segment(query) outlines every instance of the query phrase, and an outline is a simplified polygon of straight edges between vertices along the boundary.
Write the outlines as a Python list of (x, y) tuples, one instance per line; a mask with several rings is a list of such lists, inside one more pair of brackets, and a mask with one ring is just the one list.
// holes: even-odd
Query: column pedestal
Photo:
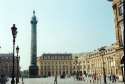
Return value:
[(38, 76), (38, 66), (29, 66), (29, 77), (32, 78), (37, 78)]

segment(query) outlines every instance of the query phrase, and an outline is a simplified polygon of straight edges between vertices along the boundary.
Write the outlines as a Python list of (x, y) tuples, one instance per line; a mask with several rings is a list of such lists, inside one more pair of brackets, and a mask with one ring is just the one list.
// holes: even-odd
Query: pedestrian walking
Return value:
[(90, 77), (90, 83), (92, 83), (92, 74)]
[(54, 84), (57, 84), (57, 73), (55, 76)]
[(112, 76), (113, 82), (116, 82), (116, 76), (114, 75)]
[(99, 74), (96, 78), (97, 82), (97, 84), (99, 84)]
[(110, 81), (112, 81), (112, 75), (110, 75), (109, 78)]
[(86, 76), (84, 74), (82, 80), (85, 81), (86, 81), (85, 78)]
[(96, 74), (93, 74), (92, 77), (93, 83), (97, 82), (96, 81)]
[(90, 82), (91, 84), (91, 80), (90, 78)]
[(24, 84), (23, 77), (22, 75), (22, 84)]

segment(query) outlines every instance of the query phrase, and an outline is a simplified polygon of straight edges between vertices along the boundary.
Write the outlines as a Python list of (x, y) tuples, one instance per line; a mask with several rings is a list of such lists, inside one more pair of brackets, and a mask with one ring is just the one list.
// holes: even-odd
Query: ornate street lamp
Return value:
[(78, 68), (78, 56), (75, 57), (76, 67), (76, 78), (77, 80), (79, 75)]
[(99, 50), (100, 54), (102, 57), (103, 69), (103, 74), (104, 80), (104, 84), (107, 84), (106, 80), (106, 76), (104, 64), (104, 58), (103, 57), (105, 53), (104, 54), (105, 48), (106, 47), (101, 47)]
[(13, 62), (12, 73), (12, 77), (11, 84), (15, 84), (15, 80), (14, 79), (15, 75), (14, 71), (15, 73), (14, 69), (14, 66), (15, 62), (14, 64), (15, 60), (14, 54), (15, 50), (15, 40), (17, 33), (17, 27), (16, 29), (15, 24), (13, 24), (13, 26), (11, 28), (13, 39)]
[(17, 58), (17, 69), (16, 80), (16, 84), (20, 83), (19, 82), (19, 61), (20, 57), (18, 55), (19, 51), (19, 47), (17, 45), (16, 49), (17, 55), (16, 60)]

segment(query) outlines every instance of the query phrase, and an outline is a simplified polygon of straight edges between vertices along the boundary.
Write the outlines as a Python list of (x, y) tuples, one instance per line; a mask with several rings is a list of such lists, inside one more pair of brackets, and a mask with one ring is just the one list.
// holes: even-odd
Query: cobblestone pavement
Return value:
[[(105, 84), (103, 82), (103, 78), (102, 80), (94, 81), (95, 82), (91, 81), (90, 83), (90, 78), (85, 78), (85, 81), (82, 80), (82, 81), (75, 80), (73, 77), (71, 78), (60, 79), (58, 76), (57, 83), (58, 84)], [(51, 77), (47, 78), (25, 78), (24, 80), (24, 84), (54, 84), (54, 77)], [(123, 84), (123, 82), (119, 82), (117, 81), (116, 83), (112, 83), (109, 81), (107, 81), (107, 84)], [(12, 84), (10, 83), (11, 79), (10, 78), (8, 82), (6, 83), (8, 84)], [(23, 84), (21, 80), (20, 79), (20, 83), (18, 84)]]

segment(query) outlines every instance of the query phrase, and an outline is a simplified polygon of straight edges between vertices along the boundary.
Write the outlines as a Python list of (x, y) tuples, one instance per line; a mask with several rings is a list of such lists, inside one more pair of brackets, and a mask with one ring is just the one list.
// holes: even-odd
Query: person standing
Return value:
[(22, 84), (24, 84), (23, 77), (22, 75)]
[(54, 84), (57, 84), (57, 73), (55, 76)]

